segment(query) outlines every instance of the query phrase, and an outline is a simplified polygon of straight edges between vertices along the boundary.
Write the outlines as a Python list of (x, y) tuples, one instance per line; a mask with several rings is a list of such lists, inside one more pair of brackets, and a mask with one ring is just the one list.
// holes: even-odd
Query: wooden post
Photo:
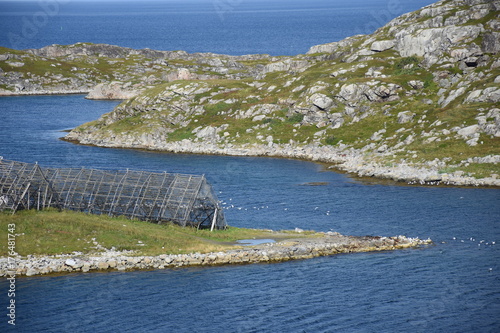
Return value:
[(213, 232), (216, 222), (217, 219), (218, 209), (216, 206), (212, 222), (211, 229), (210, 231)]

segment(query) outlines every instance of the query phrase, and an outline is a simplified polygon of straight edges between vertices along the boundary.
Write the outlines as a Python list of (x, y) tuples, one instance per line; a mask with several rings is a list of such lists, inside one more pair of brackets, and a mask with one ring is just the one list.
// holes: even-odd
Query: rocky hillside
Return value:
[(230, 56), (202, 53), (189, 54), (183, 51), (158, 51), (147, 49), (138, 50), (105, 44), (79, 43), (72, 45), (53, 45), (42, 48), (19, 51), (0, 47), (0, 95), (56, 94), (63, 93), (89, 93), (88, 98), (95, 99), (128, 99), (143, 91), (161, 83), (178, 80), (239, 79), (256, 76), (264, 66), (258, 63), (273, 60), (269, 55)]
[[(482, 0), (445, 0), (397, 18), (370, 35), (358, 35), (333, 43), (315, 46), (306, 54), (293, 57), (271, 57), (264, 55), (238, 57), (116, 48), (108, 54), (95, 55), (89, 49), (103, 47), (84, 44), (69, 47), (55, 46), (39, 50), (28, 50), (6, 63), (23, 62), (23, 57), (70, 63), (76, 60), (99, 62), (79, 67), (103, 71), (94, 75), (84, 70), (87, 79), (100, 85), (96, 95), (105, 95), (110, 86), (133, 87), (133, 96), (99, 119), (76, 128), (65, 138), (79, 142), (103, 146), (141, 148), (179, 152), (296, 157), (333, 163), (338, 168), (363, 176), (384, 177), (407, 182), (488, 185), (500, 186), (500, 98), (500, 1)], [(80, 47), (88, 51), (81, 57), (63, 49)], [(12, 89), (12, 83), (7, 83), (3, 89)], [(4, 78), (13, 73), (3, 72)]]

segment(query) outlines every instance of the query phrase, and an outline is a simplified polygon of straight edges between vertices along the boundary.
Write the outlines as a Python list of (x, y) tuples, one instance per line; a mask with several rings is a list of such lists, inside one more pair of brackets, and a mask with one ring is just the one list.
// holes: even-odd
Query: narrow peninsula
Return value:
[(190, 153), (289, 157), (329, 163), (334, 168), (364, 177), (374, 177), (421, 184), (500, 186), (500, 19), (500, 2), (491, 0), (444, 0), (396, 18), (370, 35), (357, 35), (337, 42), (314, 46), (305, 54), (294, 56), (245, 55), (235, 56), (177, 51), (136, 50), (117, 46), (85, 43), (64, 46), (56, 45), (23, 51), (0, 48), (0, 95), (84, 93), (91, 99), (125, 99), (113, 111), (92, 122), (77, 127), (64, 138), (69, 141), (105, 147), (119, 147)]
[[(0, 212), (0, 220), (16, 226), (15, 235), (16, 243), (14, 251), (7, 246), (7, 242), (0, 246), (0, 276), (36, 276), (50, 274), (84, 273), (89, 272), (147, 270), (199, 266), (213, 266), (235, 264), (274, 263), (300, 259), (306, 259), (337, 254), (395, 250), (426, 246), (433, 243), (430, 239), (424, 240), (402, 236), (390, 237), (366, 236), (344, 236), (335, 232), (316, 232), (297, 229), (292, 231), (279, 231), (235, 228), (231, 227), (225, 230), (210, 231), (170, 224), (158, 224), (119, 217), (99, 216), (67, 211), (60, 212), (52, 210), (38, 212), (31, 210), (15, 213)], [(6, 230), (0, 230), (0, 237), (7, 239)]]

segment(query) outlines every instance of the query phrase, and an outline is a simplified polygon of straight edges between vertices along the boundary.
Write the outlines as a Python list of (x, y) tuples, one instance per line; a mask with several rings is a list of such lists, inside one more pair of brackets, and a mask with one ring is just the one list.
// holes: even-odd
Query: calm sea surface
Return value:
[[(318, 164), (286, 159), (182, 155), (80, 146), (61, 141), (62, 132), (111, 111), (118, 102), (85, 100), (81, 95), (0, 98), (0, 157), (52, 166), (133, 169), (203, 174), (210, 180), (224, 204), (228, 221), (233, 226), (278, 229), (302, 228), (356, 235), (403, 235), (434, 239), (435, 245), (424, 249), (327, 257), (284, 263), (119, 273), (74, 274), (55, 277), (19, 278), (16, 285), (16, 331), (23, 332), (448, 332), (498, 332), (500, 328), (500, 189), (410, 187), (362, 183), (343, 174), (326, 171)], [(420, 1), (350, 1), (348, 5), (335, 1), (186, 1), (183, 7), (176, 1), (129, 3), (91, 2), (92, 6), (74, 1), (61, 1), (57, 10), (21, 48), (86, 41), (170, 50), (207, 51), (234, 54), (252, 53), (289, 54), (304, 53), (310, 45), (337, 40), (376, 21), (373, 13), (398, 5), (419, 7), (428, 3)], [(38, 3), (0, 1), (0, 45), (8, 46), (8, 32), (23, 37), (23, 17), (30, 19), (41, 10)], [(3, 279), (0, 283), (0, 332), (13, 329), (7, 324), (8, 284)], [(218, 12), (214, 4), (229, 4), (233, 10)], [(306, 186), (312, 182), (326, 182), (326, 186)], [(200, 29), (200, 20), (207, 29)]]
[[(182, 155), (81, 146), (59, 141), (62, 132), (112, 109), (117, 102), (88, 101), (80, 95), (66, 96), (10, 97), (0, 98), (0, 154), (9, 159), (40, 163), (46, 166), (121, 168), (206, 174), (226, 207), (227, 218), (232, 226), (279, 229), (303, 228), (357, 235), (406, 235), (433, 239), (437, 245), (424, 249), (328, 257), (277, 264), (184, 269), (126, 273), (78, 274), (56, 277), (20, 278), (17, 282), (17, 331), (28, 332), (306, 332), (352, 331), (357, 332), (405, 331), (424, 332), (498, 332), (500, 307), (500, 189), (434, 188), (363, 184), (345, 175), (323, 170), (319, 164), (286, 159)], [(0, 283), (1, 307), (6, 309), (8, 285), (4, 279)], [(305, 186), (310, 182), (327, 182), (326, 186)], [(5, 316), (0, 325), (7, 327)]]
[(275, 55), (294, 55), (306, 52), (312, 45), (333, 42), (352, 35), (371, 33), (394, 17), (420, 8), (433, 2), (432, 0), (233, 0), (209, 0), (83, 1), (60, 0), (34, 1), (0, 1), (0, 46), (18, 49), (37, 48), (56, 43), (65, 45), (80, 42), (105, 43), (136, 48), (148, 48), (162, 50), (184, 50), (188, 52), (211, 52), (234, 55), (264, 53)]

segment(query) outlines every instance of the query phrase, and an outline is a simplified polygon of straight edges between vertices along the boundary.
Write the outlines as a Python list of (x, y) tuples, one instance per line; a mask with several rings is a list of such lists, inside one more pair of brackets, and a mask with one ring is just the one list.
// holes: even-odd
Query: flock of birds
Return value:
[[(483, 246), (481, 245), (487, 246), (491, 246), (496, 245), (496, 243), (495, 241), (491, 241), (481, 240), (476, 244), (479, 246)], [(455, 241), (461, 241), (459, 242), (464, 243), (467, 241), (473, 242), (477, 242), (477, 240), (476, 239), (472, 237), (467, 240), (462, 240), (464, 239), (459, 240), (455, 237), (451, 238)]]
[[(226, 201), (222, 201), (221, 203), (224, 210), (230, 210), (235, 209), (241, 211), (255, 210), (259, 211), (262, 210), (269, 209), (269, 205), (255, 205), (248, 208), (235, 206), (231, 197)], [(496, 245), (496, 241), (490, 241), (482, 239), (483, 240), (478, 240), (473, 237), (466, 239), (461, 239), (454, 237), (451, 239), (455, 242), (466, 243), (468, 242), (477, 243), (478, 248), (492, 247)], [(321, 214), (329, 216), (331, 213), (330, 209)], [(317, 206), (313, 208), (313, 211), (319, 211), (320, 207)], [(283, 211), (288, 211), (291, 209), (287, 207), (282, 207)], [(494, 268), (489, 268), (490, 273)], [(461, 196), (460, 199), (464, 199)], [(447, 243), (446, 241), (441, 243)]]
[[(269, 209), (269, 205), (261, 205), (253, 206), (248, 208), (235, 206), (232, 202), (232, 198), (230, 198), (226, 201), (222, 201), (221, 204), (223, 209), (226, 210), (230, 210), (235, 209), (241, 211), (255, 210), (259, 211), (262, 210)], [(328, 210), (324, 212), (324, 215), (328, 216), (332, 213), (330, 212), (332, 211)], [(287, 207), (282, 207), (283, 211), (288, 211), (291, 209)], [(317, 211), (321, 208), (319, 207), (314, 207), (313, 211)]]

